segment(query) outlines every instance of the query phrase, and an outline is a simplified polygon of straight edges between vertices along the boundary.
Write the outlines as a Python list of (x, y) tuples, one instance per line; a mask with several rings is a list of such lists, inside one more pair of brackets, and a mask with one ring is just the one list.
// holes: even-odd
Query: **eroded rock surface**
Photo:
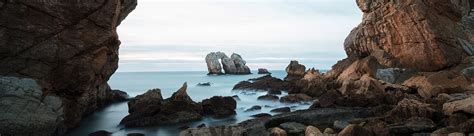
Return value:
[(209, 74), (224, 74), (222, 71), (223, 69), (226, 75), (227, 74), (251, 74), (250, 68), (246, 65), (246, 61), (242, 59), (242, 58), (239, 54), (233, 53), (230, 58), (224, 53), (222, 52), (212, 52), (207, 55), (205, 59), (208, 67)]
[[(0, 75), (33, 78), (41, 85), (41, 93), (45, 96), (56, 96), (62, 104), (64, 124), (67, 128), (76, 127), (84, 116), (94, 111), (107, 103), (110, 99), (112, 91), (106, 82), (117, 68), (118, 60), (118, 51), (120, 43), (116, 29), (121, 22), (137, 5), (137, 0), (117, 0), (77, 1), (15, 1), (0, 1)], [(24, 130), (29, 129), (34, 130), (34, 121), (28, 121), (32, 124), (25, 124)], [(26, 116), (19, 116), (18, 123), (22, 120), (31, 120)], [(34, 114), (33, 110), (25, 110), (22, 114)], [(44, 118), (56, 118), (56, 115), (48, 114)], [(54, 124), (50, 126), (53, 128), (41, 130), (45, 132), (54, 128)], [(13, 98), (2, 97), (1, 100)]]
[(304, 77), (306, 73), (306, 67), (298, 62), (299, 61), (294, 60), (290, 62), (290, 63), (286, 68), (287, 76), (283, 79), (287, 81), (298, 80)]

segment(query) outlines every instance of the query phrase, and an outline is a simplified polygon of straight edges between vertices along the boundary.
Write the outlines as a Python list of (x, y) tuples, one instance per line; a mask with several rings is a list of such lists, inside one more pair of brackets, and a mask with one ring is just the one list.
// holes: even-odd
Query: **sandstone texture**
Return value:
[(283, 79), (287, 81), (298, 80), (304, 77), (306, 73), (306, 67), (298, 62), (299, 61), (294, 60), (290, 62), (290, 63), (286, 68), (287, 76)]
[[(40, 87), (39, 92), (41, 100), (47, 96), (56, 100), (61, 106), (61, 115), (65, 121), (55, 124), (47, 123), (37, 126), (32, 119), (58, 118), (45, 108), (37, 107), (36, 110), (26, 109), (20, 114), (37, 114), (43, 118), (27, 116), (18, 116), (16, 123), (27, 123), (23, 126), (24, 130), (36, 130), (47, 125), (52, 128), (39, 130), (44, 134), (52, 129), (62, 126), (69, 128), (77, 126), (84, 116), (104, 105), (112, 98), (113, 93), (108, 85), (107, 81), (117, 68), (118, 62), (118, 51), (120, 43), (116, 29), (118, 26), (137, 5), (137, 0), (107, 0), (85, 1), (23, 1), (14, 0), (0, 2), (0, 75), (34, 79)], [(0, 101), (23, 101), (24, 94), (18, 94), (20, 97), (1, 97)], [(14, 127), (15, 122), (0, 122), (1, 127), (7, 125)], [(30, 104), (42, 105), (41, 101), (31, 101)], [(20, 108), (19, 105), (11, 105), (11, 108)], [(20, 120), (30, 120), (29, 123)], [(30, 135), (25, 131), (24, 135)]]
[(227, 74), (251, 74), (250, 68), (246, 65), (246, 61), (242, 59), (242, 58), (239, 54), (233, 53), (230, 58), (224, 53), (222, 52), (210, 52), (205, 58), (209, 73), (210, 74), (224, 74), (222, 71), (223, 69), (226, 75)]

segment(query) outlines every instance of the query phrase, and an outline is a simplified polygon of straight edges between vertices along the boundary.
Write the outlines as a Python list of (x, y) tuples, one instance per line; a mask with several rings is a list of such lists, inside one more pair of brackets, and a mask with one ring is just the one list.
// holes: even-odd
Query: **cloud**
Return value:
[[(339, 59), (346, 57), (343, 48), (343, 42), (346, 36), (360, 21), (361, 15), (359, 10), (353, 1), (343, 0), (198, 0), (140, 0), (137, 8), (121, 25), (118, 30), (122, 44), (120, 52), (120, 58), (119, 71), (138, 71), (145, 70), (130, 65), (135, 60), (137, 65), (149, 65), (148, 71), (165, 70), (171, 70), (176, 69), (168, 65), (172, 62), (176, 67), (178, 63), (193, 65), (186, 70), (206, 70), (205, 65), (198, 65), (194, 63), (204, 59), (207, 53), (213, 51), (223, 51), (228, 53), (237, 52), (249, 61), (249, 65), (255, 65), (263, 67), (271, 62), (272, 67), (283, 69), (289, 59), (299, 59), (313, 63), (321, 62), (318, 66), (328, 68)], [(276, 63), (282, 63), (276, 67)]]

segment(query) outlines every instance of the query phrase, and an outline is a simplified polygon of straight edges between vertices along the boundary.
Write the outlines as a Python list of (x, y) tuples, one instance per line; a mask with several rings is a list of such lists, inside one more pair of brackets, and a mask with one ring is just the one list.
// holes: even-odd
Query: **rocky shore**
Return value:
[[(240, 82), (233, 89), (265, 91), (269, 92), (280, 91), (287, 91), (289, 96), (280, 97), (280, 102), (291, 102), (312, 101), (310, 109), (279, 114), (275, 116), (259, 118), (232, 125), (197, 128), (190, 128), (181, 132), (181, 136), (211, 135), (215, 136), (232, 135), (269, 135), (273, 136), (324, 135), (337, 135), (344, 136), (363, 135), (367, 136), (374, 135), (474, 135), (474, 83), (473, 70), (474, 28), (474, 16), (468, 14), (470, 10), (467, 0), (451, 1), (436, 0), (430, 1), (386, 1), (358, 0), (357, 3), (364, 14), (362, 23), (352, 31), (346, 39), (344, 45), (348, 58), (342, 60), (335, 64), (329, 72), (322, 73), (315, 69), (307, 70), (305, 66), (292, 60), (286, 69), (288, 75), (282, 80), (269, 75)], [(260, 98), (273, 99), (267, 95)]]

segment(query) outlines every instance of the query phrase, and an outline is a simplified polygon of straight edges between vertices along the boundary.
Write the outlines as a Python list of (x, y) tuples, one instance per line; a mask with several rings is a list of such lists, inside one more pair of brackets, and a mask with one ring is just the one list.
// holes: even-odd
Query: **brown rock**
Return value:
[(465, 87), (466, 87), (471, 84), (470, 83), (465, 77), (457, 73), (446, 71), (439, 71), (441, 72), (429, 73), (425, 74), (427, 75), (415, 76), (407, 80), (403, 83), (403, 85), (415, 88), (419, 89), (418, 90), (419, 95), (420, 95), (425, 98), (429, 98), (435, 96), (436, 96), (441, 93), (454, 93), (463, 92), (465, 91)]
[(306, 67), (298, 62), (299, 61), (294, 60), (290, 62), (290, 63), (286, 68), (287, 76), (283, 79), (286, 81), (292, 81), (301, 79), (305, 76), (306, 72)]
[(371, 132), (364, 128), (358, 125), (352, 124), (350, 124), (339, 133), (338, 136), (373, 136), (375, 135), (371, 133)]
[(274, 127), (276, 128), (272, 128), (270, 132), (270, 136), (287, 136), (287, 132), (286, 134), (285, 130), (281, 129), (282, 128)]
[(291, 111), (290, 107), (284, 107), (280, 108), (273, 109), (269, 112), (273, 112), (282, 113), (291, 112)]
[[(358, 27), (354, 28), (346, 39), (344, 44), (347, 55), (351, 58), (363, 58), (371, 55), (376, 56), (378, 61), (382, 64), (392, 67), (399, 66), (427, 71), (436, 71), (454, 65), (459, 64), (465, 55), (458, 43), (456, 37), (465, 38), (464, 27), (461, 19), (467, 15), (468, 4), (467, 1), (448, 1), (442, 0), (420, 1), (386, 1), (358, 0), (357, 2), (361, 10), (364, 12), (363, 21)], [(440, 14), (430, 14), (432, 13), (442, 13)]]
[(398, 103), (397, 106), (387, 113), (387, 117), (388, 121), (393, 122), (402, 122), (412, 117), (419, 117), (430, 118), (434, 117), (435, 109), (431, 108), (429, 104), (423, 103), (417, 100), (411, 99), (404, 99)]
[(157, 89), (152, 89), (141, 95), (139, 95), (134, 98), (133, 98), (128, 102), (129, 112), (130, 113), (140, 110), (146, 109), (146, 106), (153, 105), (161, 105), (163, 101), (163, 100), (160, 89), (156, 88)]
[(323, 133), (317, 128), (313, 126), (307, 126), (305, 130), (305, 136), (323, 136)]
[(38, 79), (42, 84), (44, 94), (59, 96), (62, 100), (64, 115), (64, 124), (69, 128), (77, 126), (84, 116), (91, 113), (106, 103), (111, 95), (111, 90), (106, 82), (118, 67), (118, 51), (120, 43), (116, 29), (120, 23), (137, 5), (137, 0), (111, 0), (109, 1), (6, 1), (1, 2), (0, 13), (0, 59), (0, 75), (23, 77)]
[(207, 99), (203, 100), (201, 104), (203, 108), (203, 111), (205, 115), (210, 115), (217, 118), (228, 117), (226, 116), (234, 115), (236, 114), (235, 110), (237, 105), (237, 103), (235, 99), (231, 97), (214, 96), (209, 99)]
[(281, 97), (280, 100), (280, 102), (293, 103), (303, 102), (307, 101), (311, 101), (313, 98), (305, 94), (289, 94), (289, 95)]
[(443, 111), (445, 115), (452, 115), (453, 113), (461, 111), (467, 113), (474, 114), (474, 96), (471, 96), (471, 97), (464, 99), (451, 102), (445, 103), (443, 106)]
[(266, 75), (258, 78), (250, 79), (247, 81), (242, 81), (237, 84), (233, 87), (233, 90), (238, 90), (236, 89), (245, 90), (266, 90), (264, 91), (273, 90), (289, 90), (290, 86), (291, 87), (290, 83), (287, 82), (277, 78), (273, 77), (270, 75)]

